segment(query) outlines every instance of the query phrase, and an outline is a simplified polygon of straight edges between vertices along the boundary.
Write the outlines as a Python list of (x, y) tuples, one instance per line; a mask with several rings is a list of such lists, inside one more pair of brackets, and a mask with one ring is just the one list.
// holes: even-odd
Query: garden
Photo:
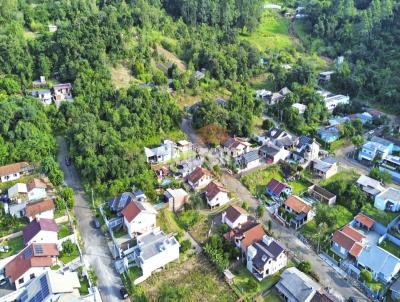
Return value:
[[(0, 252), (0, 259), (3, 259), (15, 254), (16, 254), (24, 248), (24, 244), (22, 235), (17, 237), (8, 239), (0, 243), (0, 246), (5, 250), (4, 252)], [(8, 250), (4, 248), (8, 246)]]
[(77, 245), (70, 240), (67, 240), (62, 243), (62, 249), (59, 256), (59, 259), (64, 265), (79, 257), (79, 250)]
[(58, 232), (58, 239), (61, 239), (66, 237), (72, 234), (73, 234), (72, 228), (70, 226), (68, 222), (64, 223), (63, 223), (58, 226), (59, 227)]

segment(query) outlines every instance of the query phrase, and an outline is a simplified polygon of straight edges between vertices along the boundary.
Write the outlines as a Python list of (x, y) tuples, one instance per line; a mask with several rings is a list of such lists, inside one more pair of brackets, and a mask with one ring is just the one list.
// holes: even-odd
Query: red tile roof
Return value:
[(35, 219), (31, 221), (28, 225), (24, 227), (23, 232), (24, 244), (26, 244), (41, 231), (45, 231), (58, 232), (58, 227), (56, 223), (53, 219), (48, 219), (42, 218), (40, 219)]
[(232, 222), (236, 221), (242, 214), (247, 216), (247, 212), (242, 208), (238, 206), (232, 205), (227, 208), (225, 212), (226, 214), (225, 218)]
[(232, 240), (239, 239), (241, 243), (241, 247), (244, 251), (245, 249), (256, 241), (261, 240), (265, 234), (264, 230), (261, 224), (253, 222), (248, 222), (228, 232), (223, 235), (225, 239), (230, 240)]
[(308, 214), (312, 208), (311, 206), (307, 204), (298, 197), (292, 195), (288, 197), (289, 198), (285, 201), (285, 205), (290, 208), (295, 212), (298, 213), (303, 213), (301, 212)]
[(136, 203), (137, 202), (130, 202), (121, 212), (122, 214), (129, 223), (135, 219), (137, 215), (141, 214), (141, 210)]
[(346, 226), (341, 230), (336, 230), (332, 238), (332, 241), (335, 242), (346, 250), (352, 255), (356, 257), (356, 255), (357, 257), (363, 248), (363, 245), (362, 240), (366, 237), (350, 226)]
[(17, 162), (19, 163), (15, 163), (0, 167), (0, 176), (5, 176), (16, 173), (20, 173), (21, 172), (25, 169), (30, 167), (30, 164), (27, 162)]
[(358, 222), (365, 226), (369, 229), (371, 229), (375, 222), (374, 220), (364, 214), (360, 213), (357, 215), (356, 215), (354, 219)]
[(46, 183), (44, 183), (41, 179), (35, 178), (33, 179), (27, 183), (27, 188), (28, 192), (34, 189), (35, 188), (42, 188), (46, 189), (47, 187)]
[(353, 246), (349, 251), (349, 252), (352, 256), (357, 257), (361, 252), (364, 246), (360, 243), (356, 242)]
[(344, 228), (343, 226), (342, 232), (344, 233), (355, 240), (356, 241), (362, 241), (365, 237), (365, 235), (364, 235), (352, 227), (348, 225), (347, 224)]
[(52, 257), (58, 256), (59, 254), (56, 244), (43, 243), (39, 244), (37, 243), (33, 243), (20, 252), (18, 255), (5, 266), (5, 275), (9, 278), (14, 282), (17, 280), (32, 267), (50, 267), (53, 263)]
[(272, 194), (276, 196), (280, 196), (283, 190), (284, 190), (289, 187), (285, 184), (275, 179), (271, 179), (269, 183), (268, 183), (266, 187), (268, 191), (272, 192)]
[(52, 199), (43, 199), (38, 201), (32, 202), (27, 204), (26, 209), (26, 216), (29, 217), (34, 217), (39, 214), (50, 210), (53, 210), (55, 207), (54, 203)]
[(207, 175), (211, 176), (211, 174), (208, 170), (201, 167), (196, 167), (194, 171), (192, 171), (188, 177), (188, 181), (192, 182), (190, 183), (195, 183), (197, 182), (203, 177)]
[(207, 185), (205, 193), (208, 200), (212, 200), (213, 199), (221, 192), (229, 192), (220, 184), (215, 183), (217, 182), (211, 182)]

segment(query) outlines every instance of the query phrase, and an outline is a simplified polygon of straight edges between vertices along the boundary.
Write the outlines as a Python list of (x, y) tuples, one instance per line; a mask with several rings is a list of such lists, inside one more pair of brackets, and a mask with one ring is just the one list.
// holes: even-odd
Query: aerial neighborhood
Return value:
[(400, 0), (365, 1), (331, 0), (318, 1), (214, 0), (111, 1), (77, 0), (39, 1), (27, 0), (0, 1), (0, 302), (113, 302), (118, 301), (201, 302), (400, 302)]

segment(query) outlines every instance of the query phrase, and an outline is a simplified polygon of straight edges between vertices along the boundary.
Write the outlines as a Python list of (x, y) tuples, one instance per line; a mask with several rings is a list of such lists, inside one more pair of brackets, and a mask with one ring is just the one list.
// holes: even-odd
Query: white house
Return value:
[(17, 254), (11, 261), (7, 263), (4, 269), (5, 271), (5, 276), (9, 279), (10, 283), (15, 285), (16, 289), (19, 289), (32, 279), (40, 275), (49, 269), (56, 261), (59, 252), (56, 244), (48, 243), (33, 243)]
[(212, 180), (212, 176), (210, 172), (206, 169), (203, 168), (199, 166), (194, 169), (188, 176), (187, 180), (189, 185), (195, 190), (201, 189), (207, 186)]
[(247, 222), (248, 220), (248, 215), (246, 211), (242, 208), (238, 206), (232, 205), (231, 204), (222, 214), (222, 223), (224, 223), (228, 225), (231, 229), (233, 229)]
[(155, 148), (149, 149), (151, 148), (144, 148), (147, 162), (153, 164), (157, 164), (165, 162), (173, 159), (179, 156), (179, 152), (176, 150), (176, 146), (175, 145), (172, 141), (168, 140), (164, 140), (162, 144), (159, 146)]
[(377, 180), (376, 180), (365, 175), (361, 175), (357, 181), (357, 185), (366, 193), (371, 197), (373, 198), (377, 195), (384, 191), (385, 189), (382, 184), (382, 183)]
[(186, 140), (181, 140), (177, 142), (177, 149), (181, 151), (182, 152), (187, 152), (191, 150), (192, 148), (192, 143)]
[(144, 202), (131, 201), (121, 212), (123, 217), (124, 226), (128, 233), (131, 238), (135, 238), (138, 234), (142, 234), (150, 231), (156, 227), (156, 216), (157, 212), (155, 208), (151, 204)]
[(265, 159), (268, 164), (272, 164), (276, 163), (281, 160), (285, 160), (289, 157), (290, 153), (290, 152), (283, 147), (279, 147), (274, 144), (270, 143), (266, 143), (266, 144), (262, 146), (259, 150), (261, 156), (265, 158)]
[(261, 157), (259, 153), (259, 150), (253, 150), (244, 154), (239, 158), (238, 158), (237, 162), (242, 170), (249, 170), (257, 167), (260, 166), (261, 162)]
[(167, 236), (158, 228), (157, 228), (148, 233), (137, 236), (137, 244), (134, 249), (133, 256), (137, 264), (142, 270), (142, 276), (135, 280), (134, 281), (134, 285), (142, 282), (146, 279), (155, 271), (163, 267), (167, 264), (178, 259), (179, 259), (179, 251), (180, 245), (174, 236)]
[(46, 183), (41, 180), (42, 179), (34, 178), (26, 184), (28, 196), (28, 200), (30, 201), (39, 200), (47, 197), (47, 193), (46, 191), (47, 187)]
[(36, 218), (40, 218), (53, 219), (54, 217), (54, 211), (55, 207), (54, 202), (52, 199), (42, 199), (42, 200), (30, 202), (26, 206), (25, 213), (26, 211), (26, 217), (28, 217), (29, 221), (31, 221)]
[(19, 179), (21, 176), (29, 174), (32, 172), (33, 168), (28, 162), (19, 162), (17, 163), (11, 164), (0, 167), (0, 178), (1, 182), (3, 182), (15, 180)]
[(31, 95), (36, 98), (40, 100), (44, 105), (50, 105), (52, 102), (52, 98), (53, 98), (52, 94), (50, 90), (35, 90), (31, 92)]
[(221, 206), (229, 202), (230, 200), (228, 194), (228, 190), (227, 190), (220, 184), (215, 183), (217, 182), (211, 182), (206, 186), (205, 196), (207, 200), (208, 205), (212, 208), (217, 206)]
[(300, 115), (303, 115), (305, 112), (307, 108), (307, 106), (303, 104), (299, 103), (295, 103), (292, 105), (292, 109), (293, 108), (297, 109)]
[(52, 219), (38, 218), (40, 219), (35, 219), (31, 221), (28, 225), (23, 228), (23, 236), (25, 245), (29, 245), (32, 243), (58, 243), (58, 227), (55, 221)]
[(313, 160), (319, 158), (320, 144), (316, 142), (313, 138), (306, 136), (300, 136), (298, 143), (294, 151), (292, 151), (292, 158), (302, 164), (306, 164)]
[(26, 201), (28, 197), (26, 184), (22, 183), (17, 183), (8, 189), (8, 196), (11, 200), (11, 201), (20, 203)]
[(272, 238), (267, 235), (264, 235), (262, 240), (254, 242), (251, 246), (248, 247), (246, 255), (247, 259), (247, 269), (253, 274), (256, 279), (260, 281), (269, 276), (277, 272), (283, 268), (287, 266), (288, 257), (287, 256), (287, 252), (283, 246), (279, 242)]
[(168, 203), (168, 206), (170, 210), (175, 212), (180, 210), (188, 201), (189, 199), (189, 195), (185, 190), (181, 188), (175, 189), (168, 188), (164, 193), (164, 197)]
[(396, 212), (400, 211), (400, 190), (390, 187), (384, 191), (380, 194), (376, 195), (374, 204), (375, 208), (376, 208), (383, 211), (387, 211)]
[(350, 97), (348, 96), (340, 95), (336, 95), (328, 91), (323, 90), (319, 90), (318, 92), (323, 98), (323, 100), (328, 111), (331, 112), (340, 104), (348, 104), (350, 100)]
[(234, 137), (235, 138), (229, 138), (223, 145), (223, 149), (225, 153), (235, 158), (244, 154), (250, 151), (251, 144), (242, 139)]
[(372, 161), (377, 157), (381, 159), (385, 159), (388, 155), (392, 153), (394, 147), (393, 143), (385, 139), (378, 137), (374, 136), (376, 137), (373, 137), (367, 142), (362, 146), (358, 156), (358, 158), (361, 162), (363, 160), (368, 161)]

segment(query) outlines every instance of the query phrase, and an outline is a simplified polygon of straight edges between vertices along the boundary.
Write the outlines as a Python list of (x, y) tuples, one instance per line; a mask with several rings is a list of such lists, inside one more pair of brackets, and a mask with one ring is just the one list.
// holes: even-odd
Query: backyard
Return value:
[[(67, 241), (63, 243), (63, 249), (60, 253), (59, 260), (64, 264), (66, 264), (79, 257), (79, 252), (78, 247), (77, 245), (73, 243), (69, 243), (70, 242), (68, 239)], [(66, 243), (68, 242), (68, 249), (66, 249), (66, 247), (65, 243)]]
[(61, 224), (57, 227), (59, 227), (58, 234), (58, 238), (61, 239), (70, 235), (73, 233), (70, 227), (68, 222)]
[(175, 301), (234, 301), (238, 298), (231, 288), (222, 280), (220, 275), (212, 265), (208, 261), (204, 256), (194, 256), (182, 263), (171, 263), (162, 271), (154, 274), (144, 282), (135, 286), (130, 283), (138, 276), (139, 272), (136, 268), (129, 272), (130, 277), (124, 279), (126, 285), (131, 292), (131, 298), (134, 300), (164, 301), (166, 295), (176, 297)]
[(385, 239), (379, 246), (392, 254), (397, 257), (400, 258), (400, 247), (396, 245), (387, 239)]
[(399, 216), (399, 213), (384, 211), (377, 209), (372, 205), (368, 203), (362, 207), (361, 211), (376, 221), (380, 223), (385, 226), (386, 226), (398, 216)]
[[(265, 193), (265, 187), (270, 180), (274, 178), (280, 181), (284, 181), (284, 179), (280, 167), (277, 165), (271, 165), (266, 168), (261, 170), (254, 171), (241, 177), (242, 182), (254, 196), (257, 196)], [(306, 191), (309, 185), (305, 181), (299, 180), (295, 180), (287, 182), (292, 188), (292, 192), (296, 195), (300, 195)]]
[(4, 241), (0, 243), (0, 246), (5, 247), (3, 246), (8, 246), (9, 248), (10, 249), (6, 252), (0, 252), (0, 259), (3, 259), (15, 254), (22, 250), (24, 246), (23, 237), (21, 236), (17, 236), (19, 237), (12, 238)]

